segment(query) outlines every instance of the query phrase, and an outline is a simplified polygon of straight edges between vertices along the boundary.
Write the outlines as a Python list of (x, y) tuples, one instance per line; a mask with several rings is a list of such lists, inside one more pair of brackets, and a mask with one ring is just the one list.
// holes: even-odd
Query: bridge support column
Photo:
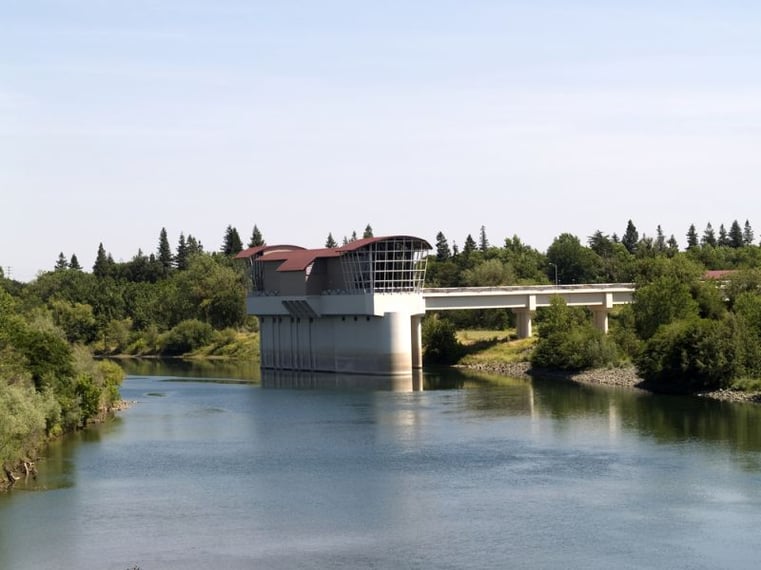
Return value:
[(608, 333), (609, 323), (608, 317), (609, 313), (609, 310), (604, 308), (592, 308), (593, 317), (593, 321), (596, 328), (606, 334)]
[(518, 338), (528, 338), (532, 336), (532, 323), (533, 311), (529, 309), (513, 309), (513, 312), (516, 316), (516, 325)]
[(412, 315), (411, 320), (411, 338), (412, 344), (411, 349), (412, 369), (422, 369), (423, 365), (422, 358), (422, 315)]

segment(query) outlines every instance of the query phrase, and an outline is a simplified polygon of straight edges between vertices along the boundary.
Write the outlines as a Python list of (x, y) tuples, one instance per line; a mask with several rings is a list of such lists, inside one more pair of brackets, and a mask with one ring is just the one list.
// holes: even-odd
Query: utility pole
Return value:
[(554, 267), (555, 285), (555, 287), (558, 287), (558, 268), (556, 263), (550, 262), (548, 263)]

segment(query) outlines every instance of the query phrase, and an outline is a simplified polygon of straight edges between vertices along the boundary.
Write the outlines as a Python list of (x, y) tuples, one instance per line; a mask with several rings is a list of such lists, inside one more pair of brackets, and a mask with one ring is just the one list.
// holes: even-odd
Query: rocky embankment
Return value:
[[(532, 378), (536, 377), (553, 378), (587, 384), (593, 384), (623, 387), (651, 391), (637, 374), (636, 369), (632, 366), (588, 370), (579, 372), (573, 372), (532, 368), (530, 362), (520, 362), (508, 363), (495, 362), (491, 363), (482, 363), (464, 366), (469, 369), (518, 378)], [(737, 402), (750, 402), (761, 403), (761, 392), (747, 392), (729, 389), (720, 390), (698, 393), (697, 396), (724, 401)]]

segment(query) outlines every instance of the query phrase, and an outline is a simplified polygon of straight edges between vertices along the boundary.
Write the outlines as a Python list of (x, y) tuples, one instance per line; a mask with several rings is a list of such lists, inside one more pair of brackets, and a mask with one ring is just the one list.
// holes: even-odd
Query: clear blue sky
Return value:
[(483, 225), (494, 245), (514, 234), (543, 251), (560, 232), (572, 232), (583, 240), (597, 229), (621, 235), (630, 217), (642, 234), (654, 235), (658, 223), (684, 246), (686, 229), (748, 219), (761, 238), (761, 5), (754, 1), (433, 0), (363, 1), (149, 0), (0, 0), (0, 264), (22, 281), (53, 267), (59, 252), (74, 253), (89, 271), (100, 241), (117, 261), (155, 250), (162, 226), (174, 246), (181, 231), (197, 236), (207, 249), (219, 249), (226, 225), (235, 225), (245, 241), (256, 222), (268, 242), (321, 246), (330, 231), (338, 240), (371, 224), (376, 234), (411, 233), (433, 241), (438, 230), (460, 245)]

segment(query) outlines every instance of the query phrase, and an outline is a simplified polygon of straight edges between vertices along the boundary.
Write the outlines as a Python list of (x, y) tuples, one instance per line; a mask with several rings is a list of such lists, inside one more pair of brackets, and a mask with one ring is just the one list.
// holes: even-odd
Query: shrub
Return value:
[(214, 331), (211, 325), (194, 319), (190, 319), (181, 322), (174, 327), (163, 336), (161, 343), (161, 352), (168, 355), (179, 355), (187, 353), (197, 349), (209, 343), (213, 337)]
[(423, 358), (425, 363), (434, 364), (452, 364), (458, 361), (463, 354), (463, 348), (457, 339), (454, 325), (449, 321), (445, 319), (441, 319), (435, 314), (423, 320), (422, 333), (422, 337), (424, 348)]

